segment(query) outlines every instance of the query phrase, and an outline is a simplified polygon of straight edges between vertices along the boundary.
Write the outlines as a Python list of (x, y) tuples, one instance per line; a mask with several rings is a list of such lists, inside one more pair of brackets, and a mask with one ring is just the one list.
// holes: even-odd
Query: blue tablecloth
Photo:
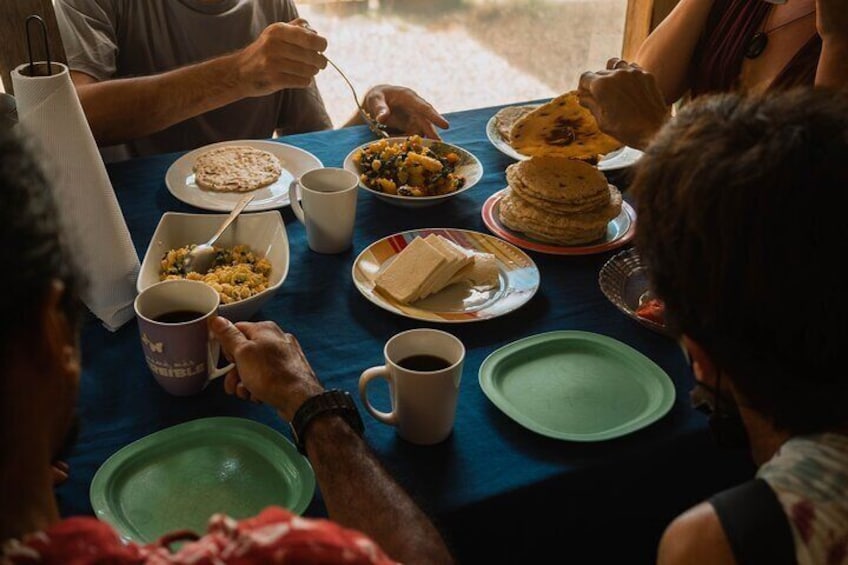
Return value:
[[(482, 161), (486, 173), (479, 184), (446, 203), (427, 209), (404, 209), (389, 205), (364, 192), (360, 194), (353, 250), (339, 255), (319, 255), (308, 250), (304, 230), (287, 207), (281, 210), (290, 242), (291, 268), (281, 289), (256, 318), (272, 319), (297, 336), (324, 385), (348, 390), (357, 398), (357, 379), (363, 369), (382, 363), (382, 345), (394, 333), (415, 327), (439, 327), (457, 335), (468, 347), (454, 433), (445, 443), (427, 448), (400, 441), (393, 428), (378, 423), (363, 412), (367, 440), (396, 477), (435, 519), (462, 561), (512, 562), (548, 554), (604, 560), (625, 558), (629, 562), (653, 562), (656, 543), (664, 525), (680, 511), (718, 489), (748, 476), (752, 469), (744, 454), (720, 452), (711, 443), (704, 417), (691, 409), (687, 398), (693, 380), (676, 344), (626, 318), (602, 295), (597, 282), (599, 268), (615, 251), (585, 256), (555, 256), (529, 252), (541, 271), (541, 289), (526, 306), (501, 318), (468, 324), (436, 325), (408, 319), (383, 311), (363, 298), (351, 283), (351, 267), (356, 255), (375, 240), (402, 230), (430, 227), (457, 227), (489, 233), (479, 213), (486, 198), (505, 186), (504, 168), (514, 161), (497, 151), (485, 136), (485, 125), (497, 107), (449, 114), (450, 126), (443, 138), (472, 152)], [(597, 332), (627, 343), (657, 362), (673, 379), (678, 397), (671, 411), (657, 423), (626, 437), (597, 443), (564, 442), (541, 436), (515, 423), (488, 400), (478, 384), (478, 367), (488, 354), (511, 341), (538, 333), (571, 329)], [(88, 489), (95, 471), (112, 454), (130, 442), (169, 426), (201, 417), (225, 415), (254, 418), (290, 436), (288, 428), (269, 407), (247, 404), (223, 393), (220, 379), (195, 398), (172, 398), (156, 384), (145, 365), (134, 320), (112, 334), (90, 319), (83, 331), (83, 374), (79, 407), (82, 426), (78, 441), (68, 456), (72, 476), (58, 491), (62, 515), (91, 514)], [(203, 212), (174, 199), (163, 182), (167, 169), (181, 154), (176, 153), (115, 163), (107, 167), (138, 253), (142, 258), (161, 214), (168, 211)], [(288, 137), (280, 140), (315, 154), (327, 166), (340, 166), (350, 149), (372, 139), (364, 126)], [(319, 491), (306, 515), (326, 515)], [(610, 179), (626, 189), (626, 174)]]

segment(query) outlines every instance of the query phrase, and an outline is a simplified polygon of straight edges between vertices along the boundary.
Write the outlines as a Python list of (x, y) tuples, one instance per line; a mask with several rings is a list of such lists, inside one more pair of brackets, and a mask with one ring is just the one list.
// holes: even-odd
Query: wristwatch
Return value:
[(340, 416), (358, 435), (362, 436), (364, 432), (364, 425), (357, 408), (350, 394), (345, 391), (334, 389), (325, 391), (308, 399), (299, 407), (290, 423), (293, 436), (297, 449), (301, 454), (306, 455), (305, 440), (309, 425), (316, 419), (327, 414), (335, 414)]

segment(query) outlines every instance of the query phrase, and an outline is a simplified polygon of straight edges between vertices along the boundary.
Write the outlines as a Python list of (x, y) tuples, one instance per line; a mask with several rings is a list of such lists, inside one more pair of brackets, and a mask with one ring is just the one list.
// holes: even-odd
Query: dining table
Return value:
[[(296, 337), (324, 386), (351, 392), (365, 422), (364, 438), (386, 468), (432, 518), (460, 562), (524, 563), (533, 560), (582, 563), (652, 563), (664, 528), (676, 515), (720, 490), (750, 477), (755, 470), (746, 451), (720, 448), (713, 441), (706, 417), (692, 407), (689, 396), (695, 380), (676, 340), (649, 329), (623, 314), (599, 289), (599, 271), (609, 258), (631, 244), (594, 253), (568, 255), (526, 250), (539, 271), (540, 285), (534, 296), (521, 307), (497, 317), (458, 323), (417, 320), (381, 308), (363, 297), (352, 280), (352, 263), (374, 241), (409, 229), (456, 228), (490, 234), (480, 212), (488, 197), (507, 186), (504, 169), (516, 160), (495, 148), (486, 134), (487, 123), (502, 105), (447, 113), (450, 127), (440, 132), (444, 140), (470, 151), (483, 164), (483, 177), (473, 187), (432, 207), (400, 208), (360, 189), (352, 248), (336, 255), (310, 251), (304, 228), (287, 205), (280, 208), (288, 239), (291, 266), (283, 285), (252, 319), (272, 320)], [(674, 386), (674, 404), (660, 419), (631, 433), (595, 441), (571, 441), (541, 434), (516, 422), (490, 400), (478, 381), (481, 364), (492, 353), (516, 340), (561, 330), (578, 330), (614, 338), (646, 356), (667, 374)], [(269, 407), (225, 394), (222, 379), (214, 380), (200, 395), (173, 397), (157, 384), (146, 366), (135, 319), (112, 332), (90, 314), (83, 324), (81, 340), (83, 368), (78, 402), (79, 434), (63, 458), (70, 465), (69, 479), (55, 488), (62, 516), (93, 515), (89, 489), (93, 476), (109, 457), (135, 440), (182, 423), (213, 416), (245, 418), (267, 425), (291, 440), (290, 427)], [(459, 337), (466, 349), (453, 433), (443, 442), (425, 447), (399, 438), (396, 429), (370, 417), (358, 399), (358, 380), (364, 369), (383, 364), (383, 345), (395, 333), (418, 327), (438, 328)], [(107, 171), (138, 255), (142, 257), (164, 212), (210, 213), (177, 200), (164, 184), (168, 168), (184, 153), (176, 152), (107, 163)], [(316, 155), (326, 167), (339, 167), (350, 150), (375, 138), (364, 125), (273, 138)], [(633, 166), (604, 173), (629, 200), (628, 185)], [(303, 514), (310, 517), (328, 517), (319, 487)], [(373, 403), (387, 402), (389, 392), (377, 386)]]

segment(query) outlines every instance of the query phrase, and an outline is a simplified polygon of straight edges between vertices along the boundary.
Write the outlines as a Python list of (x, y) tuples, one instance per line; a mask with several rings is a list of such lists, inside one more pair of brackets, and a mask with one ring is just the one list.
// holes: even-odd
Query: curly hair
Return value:
[(57, 211), (50, 185), (41, 167), (37, 164), (35, 150), (27, 140), (9, 130), (0, 128), (0, 243), (0, 265), (4, 271), (0, 302), (5, 321), (0, 326), (0, 352), (5, 353), (17, 343), (20, 336), (37, 337), (35, 331), (40, 318), (38, 312), (54, 279), (62, 281), (66, 289), (62, 306), (70, 322), (77, 326), (83, 311), (78, 298), (82, 282), (63, 243)]
[(837, 92), (799, 89), (754, 98), (733, 94), (704, 97), (686, 106), (657, 136), (636, 168), (630, 191), (636, 204), (639, 225), (635, 244), (657, 294), (664, 300), (669, 326), (697, 341), (721, 369), (730, 375), (749, 406), (771, 419), (775, 427), (797, 434), (818, 432), (848, 424), (848, 377), (841, 365), (848, 347), (846, 281), (837, 271), (844, 251), (848, 198), (848, 97)]

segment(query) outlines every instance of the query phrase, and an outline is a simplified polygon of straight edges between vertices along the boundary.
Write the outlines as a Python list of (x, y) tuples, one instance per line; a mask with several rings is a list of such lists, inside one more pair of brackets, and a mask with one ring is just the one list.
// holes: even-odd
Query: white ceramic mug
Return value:
[[(340, 168), (327, 167), (310, 170), (291, 182), (289, 188), (289, 192), (291, 207), (299, 221), (305, 225), (309, 247), (315, 252), (332, 254), (342, 252), (351, 247), (354, 228), (359, 178), (354, 172)], [(298, 200), (298, 186), (300, 190), (302, 202)]]
[[(401, 332), (389, 339), (384, 348), (385, 365), (369, 368), (361, 374), (359, 381), (359, 393), (363, 404), (369, 413), (380, 422), (397, 427), (398, 434), (404, 439), (415, 444), (429, 445), (441, 442), (449, 436), (453, 428), (465, 353), (464, 345), (458, 338), (444, 331), (424, 328)], [(374, 407), (368, 397), (368, 383), (377, 377), (388, 381), (392, 410), (384, 412)]]
[(199, 393), (214, 379), (224, 375), (234, 367), (232, 363), (222, 368), (217, 368), (221, 346), (212, 338), (206, 321), (218, 312), (221, 297), (211, 286), (199, 281), (178, 279), (163, 281), (150, 286), (139, 293), (134, 302), (145, 359), (156, 380), (165, 390), (174, 395), (185, 396)]

